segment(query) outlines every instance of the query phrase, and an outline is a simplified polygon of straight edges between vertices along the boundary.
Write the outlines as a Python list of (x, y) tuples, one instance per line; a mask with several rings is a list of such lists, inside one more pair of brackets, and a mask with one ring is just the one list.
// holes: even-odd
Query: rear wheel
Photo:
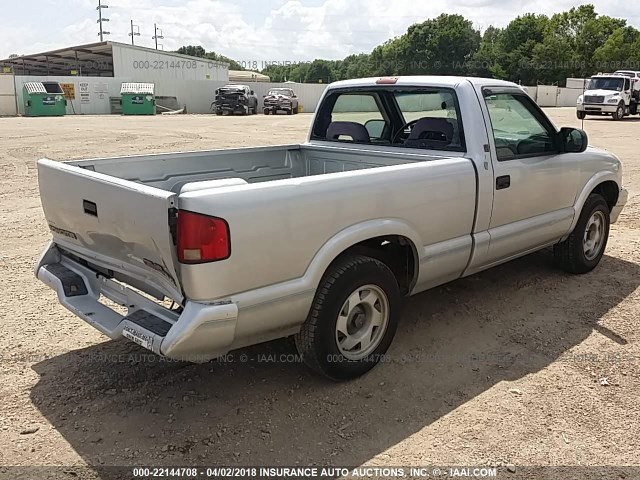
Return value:
[(561, 268), (571, 273), (582, 274), (590, 272), (599, 264), (607, 246), (610, 226), (610, 212), (608, 204), (600, 194), (591, 194), (586, 201), (578, 221), (574, 230), (565, 241), (554, 246), (554, 254), (556, 261)]
[(624, 103), (621, 102), (617, 107), (615, 112), (612, 115), (613, 120), (616, 121), (621, 120), (624, 116), (625, 112), (625, 108)]
[(384, 263), (366, 256), (355, 255), (345, 257), (334, 263), (323, 277), (315, 296), (309, 315), (295, 339), (299, 354), (311, 369), (333, 380), (342, 381), (358, 377), (373, 368), (390, 346), (396, 331), (401, 308), (402, 300), (397, 281), (393, 273)]

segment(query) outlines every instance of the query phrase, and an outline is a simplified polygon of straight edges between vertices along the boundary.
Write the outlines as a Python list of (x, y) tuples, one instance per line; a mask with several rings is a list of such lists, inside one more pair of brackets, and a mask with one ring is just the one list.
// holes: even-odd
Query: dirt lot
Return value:
[[(640, 160), (637, 155), (640, 121), (586, 120), (591, 143), (609, 149), (622, 158), (631, 201), (612, 233), (607, 254), (597, 271), (577, 278), (555, 270), (549, 252), (539, 253), (474, 277), (458, 281), (411, 299), (390, 352), (390, 361), (359, 380), (344, 384), (329, 383), (308, 373), (301, 364), (267, 360), (263, 355), (295, 353), (293, 342), (286, 340), (246, 349), (249, 361), (198, 365), (162, 362), (130, 342), (111, 342), (60, 306), (53, 292), (33, 278), (32, 267), (49, 235), (39, 203), (35, 160), (43, 156), (61, 160), (94, 156), (110, 156), (304, 141), (310, 115), (219, 119), (213, 116), (182, 116), (147, 118), (97, 117), (50, 119), (0, 119), (0, 226), (3, 232), (0, 250), (0, 358), (0, 465), (296, 465), (359, 465), (366, 462), (381, 465), (631, 465), (640, 463), (640, 333)], [(579, 126), (572, 108), (549, 111), (557, 124)]]

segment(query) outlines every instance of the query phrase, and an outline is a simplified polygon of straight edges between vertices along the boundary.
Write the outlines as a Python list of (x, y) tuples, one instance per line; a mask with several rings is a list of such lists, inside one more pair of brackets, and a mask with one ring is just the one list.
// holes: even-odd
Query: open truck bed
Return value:
[[(160, 354), (200, 361), (222, 352), (211, 344), (227, 347), (237, 340), (237, 304), (231, 300), (250, 291), (251, 302), (261, 303), (267, 290), (253, 294), (260, 286), (280, 285), (303, 279), (313, 257), (336, 232), (380, 215), (395, 217), (416, 202), (411, 196), (383, 207), (385, 190), (403, 191), (402, 182), (414, 184), (414, 174), (402, 168), (413, 164), (436, 181), (426, 160), (436, 160), (437, 172), (459, 172), (454, 184), (462, 183), (468, 203), (474, 203), (475, 177), (469, 160), (406, 154), (400, 156), (372, 149), (364, 150), (350, 146), (289, 145), (273, 147), (152, 155), (61, 162), (45, 159), (38, 161), (39, 183), (44, 212), (54, 239), (36, 268), (37, 276), (58, 291), (61, 303), (111, 338), (125, 336)], [(217, 227), (227, 230), (225, 240), (232, 245), (226, 257), (195, 265), (180, 254), (180, 220), (200, 215), (224, 218)], [(272, 332), (294, 331), (294, 319), (304, 318), (312, 288), (302, 287), (293, 309), (284, 314), (277, 308), (266, 315), (279, 315)], [(469, 246), (473, 207), (459, 218)], [(103, 296), (126, 308), (130, 314), (123, 316), (102, 303)], [(168, 310), (156, 302), (167, 298), (174, 301), (179, 310)], [(254, 337), (258, 329), (247, 324), (246, 339)], [(216, 339), (208, 339), (202, 332), (210, 332)], [(281, 246), (280, 253), (268, 251)], [(452, 194), (441, 194), (442, 201)], [(191, 320), (178, 323), (185, 316)]]

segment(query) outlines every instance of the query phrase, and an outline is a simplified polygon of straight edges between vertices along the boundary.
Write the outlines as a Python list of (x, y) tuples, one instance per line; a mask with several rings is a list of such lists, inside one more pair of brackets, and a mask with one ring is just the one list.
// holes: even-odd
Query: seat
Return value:
[(327, 130), (326, 137), (327, 140), (345, 140), (339, 137), (350, 137), (352, 142), (357, 143), (363, 143), (370, 144), (371, 140), (368, 131), (363, 125), (356, 122), (336, 121), (330, 124)]
[(409, 136), (405, 143), (405, 147), (414, 148), (421, 148), (425, 149), (432, 148), (441, 148), (451, 144), (454, 134), (454, 126), (445, 118), (429, 117), (425, 117), (418, 120), (413, 127)]

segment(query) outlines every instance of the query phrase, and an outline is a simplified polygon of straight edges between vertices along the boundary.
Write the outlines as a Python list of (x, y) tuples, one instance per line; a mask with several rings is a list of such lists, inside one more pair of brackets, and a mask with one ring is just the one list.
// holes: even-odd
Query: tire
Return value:
[(624, 116), (625, 112), (625, 107), (623, 103), (621, 103), (623, 102), (619, 103), (616, 110), (612, 115), (613, 120), (616, 121), (622, 120)]
[(269, 109), (266, 109), (266, 107), (263, 111), (264, 115), (269, 115), (270, 113)]
[(298, 114), (298, 110), (299, 106), (297, 104), (293, 110), (293, 114), (295, 115)]
[(557, 264), (565, 271), (575, 274), (584, 274), (593, 270), (600, 262), (607, 246), (610, 228), (610, 212), (608, 204), (600, 194), (591, 194), (587, 199), (574, 230), (566, 240), (554, 246), (554, 256)]
[(580, 121), (581, 120), (585, 119), (586, 115), (586, 112), (582, 111), (577, 111), (577, 117)]
[(293, 113), (293, 107), (290, 108), (290, 109), (286, 111), (287, 113), (287, 115), (292, 115)]
[[(388, 349), (395, 334), (402, 305), (402, 298), (395, 275), (384, 263), (366, 256), (355, 255), (344, 257), (335, 262), (324, 275), (317, 290), (309, 315), (295, 339), (297, 349), (304, 362), (314, 371), (335, 381), (344, 381), (361, 376), (374, 367)], [(362, 334), (364, 341), (356, 342)]]

